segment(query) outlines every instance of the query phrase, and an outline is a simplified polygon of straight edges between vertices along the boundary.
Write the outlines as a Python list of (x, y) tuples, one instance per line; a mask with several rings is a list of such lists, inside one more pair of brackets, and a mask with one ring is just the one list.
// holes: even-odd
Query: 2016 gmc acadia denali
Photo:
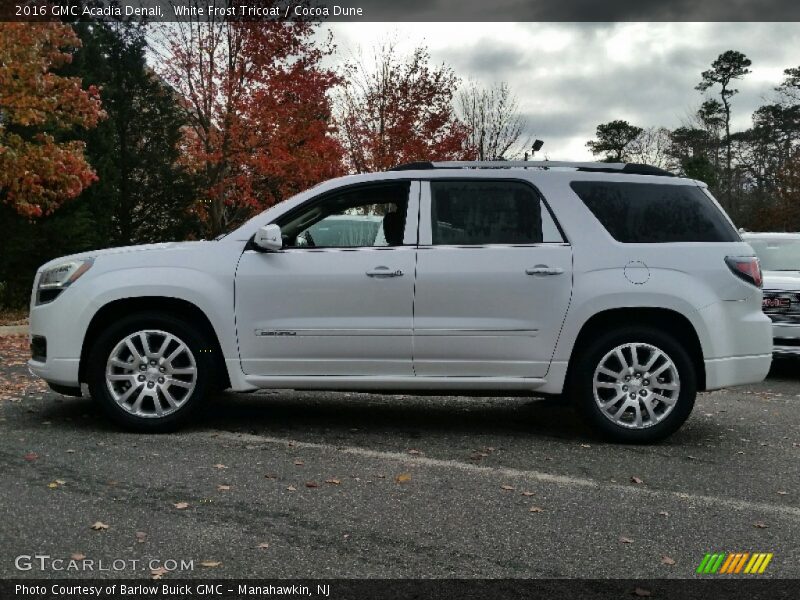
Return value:
[(576, 405), (596, 430), (619, 441), (650, 442), (676, 431), (691, 413), (697, 392), (759, 381), (770, 369), (772, 350), (771, 322), (762, 312), (760, 263), (702, 182), (673, 177), (648, 165), (556, 162), (428, 163), (406, 164), (389, 172), (349, 176), (329, 181), (275, 206), (217, 240), (115, 248), (52, 260), (37, 272), (31, 300), (31, 370), (61, 393), (80, 394), (82, 383), (114, 421), (139, 430), (167, 430), (186, 420), (213, 390), (271, 388), (502, 394), (559, 394)]

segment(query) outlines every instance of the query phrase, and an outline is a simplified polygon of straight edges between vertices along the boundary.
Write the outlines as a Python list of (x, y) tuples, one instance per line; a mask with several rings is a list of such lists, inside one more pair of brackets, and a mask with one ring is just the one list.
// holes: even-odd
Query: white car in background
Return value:
[(382, 173), (355, 175), (329, 181), (267, 210), (218, 240), (107, 249), (53, 260), (38, 270), (31, 299), (31, 370), (60, 392), (79, 395), (84, 384), (110, 417), (126, 427), (149, 431), (167, 430), (185, 421), (214, 389), (274, 388), (495, 394), (559, 394), (576, 405), (596, 430), (620, 441), (651, 442), (673, 433), (689, 417), (697, 392), (759, 381), (769, 372), (772, 356), (771, 322), (762, 312), (761, 275), (757, 259), (703, 184), (641, 164), (523, 162), (471, 163), (415, 163)]
[(743, 233), (742, 237), (754, 250), (759, 258), (763, 272), (764, 281), (763, 302), (763, 311), (773, 321), (774, 351), (775, 356), (800, 356), (800, 233)]

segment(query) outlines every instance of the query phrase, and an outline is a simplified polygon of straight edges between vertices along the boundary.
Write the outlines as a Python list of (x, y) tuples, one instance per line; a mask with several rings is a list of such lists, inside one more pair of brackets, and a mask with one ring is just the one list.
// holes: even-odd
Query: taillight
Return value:
[(724, 261), (735, 275), (753, 285), (760, 288), (762, 287), (763, 281), (760, 265), (758, 258), (750, 256), (743, 257), (733, 256), (727, 256)]

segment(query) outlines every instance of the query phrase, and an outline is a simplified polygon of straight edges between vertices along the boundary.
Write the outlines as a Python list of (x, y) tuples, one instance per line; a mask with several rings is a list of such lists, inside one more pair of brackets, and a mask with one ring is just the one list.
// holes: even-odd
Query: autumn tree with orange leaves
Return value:
[(57, 23), (0, 23), (0, 203), (8, 205), (18, 214), (32, 218), (51, 213), (64, 202), (75, 197), (95, 179), (95, 174), (85, 159), (83, 142), (68, 139), (76, 128), (92, 128), (103, 115), (96, 89), (82, 90), (80, 79), (60, 76), (53, 71), (70, 62), (72, 53), (80, 44), (71, 27)]
[(153, 46), (159, 55), (156, 68), (181, 96), (189, 125), (186, 131), (184, 161), (202, 180), (203, 196), (197, 206), (209, 235), (218, 235), (253, 214), (321, 181), (343, 173), (342, 148), (335, 135), (329, 92), (338, 82), (337, 76), (319, 63), (333, 50), (330, 41), (321, 44), (313, 38), (315, 25), (305, 22), (284, 23), (270, 22), (249, 23), (230, 21), (193, 20), (164, 26)]
[(357, 172), (386, 170), (398, 164), (421, 160), (456, 160), (466, 157), (467, 128), (455, 115), (452, 99), (460, 81), (453, 70), (445, 65), (432, 66), (427, 48), (418, 47), (407, 57), (402, 57), (390, 43), (376, 48), (372, 64), (353, 60), (347, 67), (349, 75), (340, 96), (339, 115), (350, 168)]

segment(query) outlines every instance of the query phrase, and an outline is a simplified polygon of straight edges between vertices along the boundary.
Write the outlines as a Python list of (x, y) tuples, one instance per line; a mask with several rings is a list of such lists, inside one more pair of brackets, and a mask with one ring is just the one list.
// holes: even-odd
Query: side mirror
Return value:
[(270, 252), (277, 252), (282, 250), (283, 246), (283, 241), (280, 227), (276, 224), (269, 224), (259, 228), (255, 234), (254, 239), (255, 245), (264, 250)]

